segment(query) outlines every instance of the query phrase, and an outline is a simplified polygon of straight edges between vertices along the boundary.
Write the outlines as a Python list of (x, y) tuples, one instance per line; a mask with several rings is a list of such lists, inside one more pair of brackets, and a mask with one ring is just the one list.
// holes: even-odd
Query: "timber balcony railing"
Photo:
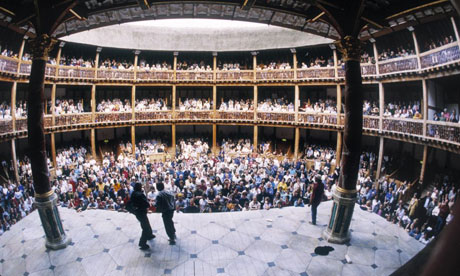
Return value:
[[(344, 68), (339, 65), (335, 67), (319, 67), (290, 69), (260, 70), (225, 70), (207, 71), (175, 70), (168, 70), (124, 69), (101, 69), (73, 66), (53, 65), (47, 64), (45, 76), (50, 79), (85, 81), (90, 80), (102, 82), (106, 81), (115, 82), (200, 82), (262, 82), (283, 81), (287, 82), (298, 81), (319, 80), (317, 81), (336, 79), (335, 70), (340, 81), (344, 76)], [(373, 63), (361, 63), (361, 73), (363, 77), (370, 77), (389, 76), (395, 74), (421, 72), (460, 62), (460, 56), (459, 43), (456, 41), (420, 54), (380, 61)], [(31, 68), (31, 61), (21, 61), (17, 59), (0, 55), (0, 74), (18, 76), (25, 78), (29, 76)]]
[[(344, 114), (298, 112), (294, 112), (236, 111), (189, 110), (185, 111), (175, 110), (177, 111), (167, 110), (163, 111), (145, 111), (127, 112), (116, 112), (104, 113), (100, 112), (57, 115), (53, 116), (49, 114), (44, 116), (44, 127), (49, 132), (70, 130), (76, 128), (87, 128), (116, 125), (123, 125), (179, 123), (197, 123), (195, 122), (229, 124), (237, 122), (242, 123), (278, 125), (287, 125), (295, 127), (308, 127), (325, 129), (331, 131), (342, 129), (345, 121)], [(436, 143), (443, 142), (460, 148), (460, 123), (455, 123), (415, 119), (410, 119), (389, 117), (369, 116), (364, 115), (363, 120), (363, 131), (381, 135), (411, 138)], [(27, 129), (27, 118), (21, 117), (15, 119), (15, 131), (13, 131), (13, 121), (9, 119), (0, 119), (0, 137), (24, 136)]]

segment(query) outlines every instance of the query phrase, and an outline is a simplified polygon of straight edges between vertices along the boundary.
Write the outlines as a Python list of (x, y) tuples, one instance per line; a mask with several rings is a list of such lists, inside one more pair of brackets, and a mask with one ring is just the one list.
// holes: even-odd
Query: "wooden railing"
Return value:
[(395, 72), (413, 71), (418, 69), (418, 67), (417, 56), (412, 55), (412, 56), (403, 57), (399, 58), (395, 58), (379, 62), (379, 73), (382, 74), (397, 73)]
[(213, 80), (213, 71), (203, 71), (183, 70), (177, 70), (176, 73), (176, 78), (177, 80), (198, 81), (208, 81)]
[(414, 135), (421, 136), (423, 135), (423, 121), (421, 120), (413, 119), (391, 118), (385, 117), (383, 120), (383, 130), (388, 131)]
[(361, 72), (362, 76), (372, 76), (377, 75), (377, 73), (376, 64), (366, 63), (368, 64), (361, 64)]
[(8, 57), (1, 55), (0, 56), (0, 71), (11, 73), (15, 73), (17, 72), (18, 64), (18, 59)]
[(219, 81), (246, 81), (253, 80), (254, 78), (254, 74), (252, 70), (232, 70), (224, 71), (218, 70), (216, 73), (216, 80)]
[(212, 111), (203, 111), (199, 110), (187, 111), (177, 111), (176, 109), (175, 118), (177, 120), (207, 120), (212, 119), (213, 115)]
[(135, 117), (136, 121), (152, 121), (167, 120), (171, 120), (172, 118), (172, 112), (168, 110), (169, 111), (139, 111), (135, 112)]
[(100, 79), (112, 80), (114, 79), (133, 80), (134, 78), (134, 70), (130, 69), (98, 69), (97, 72), (97, 78)]
[(457, 42), (453, 42), (445, 45), (441, 47), (425, 52), (420, 55), (421, 68), (423, 69), (456, 61), (460, 60), (460, 51)]
[(259, 80), (278, 80), (293, 79), (294, 77), (294, 72), (293, 68), (288, 70), (260, 70), (256, 71), (256, 79)]
[(216, 119), (221, 120), (246, 120), (244, 121), (250, 120), (254, 120), (254, 111), (217, 111), (216, 114)]
[(325, 113), (317, 113), (299, 112), (298, 119), (299, 119), (299, 123), (314, 124), (337, 125), (337, 114)]
[(369, 116), (365, 115), (364, 117), (363, 115), (363, 128), (372, 129), (379, 129), (379, 116)]
[(27, 118), (16, 118), (16, 130), (19, 131), (27, 131)]
[(90, 113), (79, 113), (77, 114), (68, 114), (55, 116), (55, 125), (53, 126), (68, 126), (78, 124), (87, 124), (92, 122), (92, 114)]
[(141, 69), (136, 73), (137, 75), (137, 79), (142, 80), (173, 80), (174, 78), (174, 71), (172, 70), (147, 70)]
[(95, 69), (93, 68), (82, 67), (76, 66), (59, 66), (58, 76), (62, 78), (75, 78), (94, 79), (95, 77)]
[(295, 113), (293, 112), (266, 112), (258, 111), (257, 114), (257, 120), (264, 122), (282, 122), (291, 123), (295, 122)]
[(9, 133), (13, 132), (13, 128), (12, 121), (11, 119), (4, 119), (0, 120), (0, 133)]
[(335, 78), (335, 71), (334, 67), (319, 67), (317, 68), (298, 69), (297, 72), (297, 79), (308, 79), (329, 78)]
[(445, 122), (435, 121), (428, 121), (427, 124), (427, 131), (426, 136), (442, 140), (458, 143), (460, 143), (460, 124), (458, 123)]
[(131, 121), (132, 119), (132, 113), (130, 112), (112, 112), (110, 113), (96, 113), (95, 120), (96, 123), (111, 122)]

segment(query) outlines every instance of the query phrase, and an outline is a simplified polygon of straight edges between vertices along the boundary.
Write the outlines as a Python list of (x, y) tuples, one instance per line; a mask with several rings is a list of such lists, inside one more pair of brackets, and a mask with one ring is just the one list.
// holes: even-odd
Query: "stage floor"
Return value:
[[(141, 232), (140, 225), (132, 214), (107, 211), (91, 210), (80, 213), (68, 209), (60, 208), (63, 225), (72, 241), (72, 245), (60, 251), (50, 251), (45, 248), (43, 231), (36, 211), (15, 225), (0, 237), (0, 275), (205, 275), (277, 275), (353, 275), (389, 275), (425, 246), (412, 238), (401, 228), (386, 221), (377, 215), (363, 211), (356, 205), (352, 225), (352, 239), (348, 245), (329, 244), (320, 237), (328, 222), (332, 201), (321, 203), (318, 209), (318, 226), (308, 224), (311, 217), (310, 208), (289, 208), (245, 212), (204, 214), (175, 214), (174, 219), (177, 232), (177, 245), (173, 246), (168, 245), (160, 214), (149, 214), (149, 218), (157, 238), (149, 243), (151, 247), (149, 251), (138, 250), (138, 241)], [(328, 244), (335, 249), (326, 256), (314, 255), (314, 248)], [(353, 263), (346, 263), (345, 255), (348, 255)]]

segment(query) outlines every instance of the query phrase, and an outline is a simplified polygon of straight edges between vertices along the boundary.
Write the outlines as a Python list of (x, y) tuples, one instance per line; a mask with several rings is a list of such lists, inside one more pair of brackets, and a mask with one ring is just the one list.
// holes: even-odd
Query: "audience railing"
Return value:
[(174, 78), (174, 71), (172, 70), (150, 70), (140, 69), (136, 74), (136, 78), (139, 80), (173, 80)]
[(167, 120), (171, 120), (172, 118), (172, 111), (168, 110), (166, 111), (139, 111), (135, 112), (135, 117), (136, 121), (148, 121)]
[(56, 115), (55, 118), (55, 125), (53, 126), (68, 126), (78, 124), (87, 124), (92, 123), (92, 114), (90, 113), (79, 113), (75, 114), (68, 114)]
[(58, 72), (58, 77), (69, 78), (75, 78), (94, 79), (95, 77), (95, 69), (93, 68), (82, 67), (76, 66), (60, 66)]
[(423, 120), (412, 119), (392, 118), (388, 117), (384, 117), (383, 120), (383, 130), (388, 131), (406, 134), (421, 136), (423, 135)]
[(199, 110), (177, 111), (176, 109), (175, 115), (175, 119), (180, 120), (207, 120), (212, 119), (212, 111), (210, 110), (203, 110), (205, 111)]
[(379, 129), (379, 123), (380, 117), (378, 116), (364, 115), (363, 118), (363, 128), (368, 129)]
[(293, 69), (290, 69), (286, 70), (260, 70), (256, 71), (256, 79), (259, 80), (276, 80), (293, 79), (294, 77), (294, 71)]
[(372, 76), (377, 75), (376, 64), (368, 63), (364, 64), (361, 64), (361, 72), (362, 76)]
[(209, 81), (213, 80), (213, 71), (203, 71), (183, 70), (177, 70), (176, 73), (176, 79), (179, 81)]
[(114, 122), (131, 121), (132, 119), (132, 112), (112, 112), (110, 113), (96, 113), (95, 122), (98, 123), (110, 122)]
[(254, 111), (217, 111), (216, 114), (216, 119), (221, 120), (246, 120), (244, 121), (250, 120), (254, 120)]
[(27, 118), (26, 118), (20, 117), (22, 118), (16, 118), (16, 122), (15, 120), (16, 126), (16, 130), (19, 131), (27, 131)]
[(308, 79), (329, 78), (335, 78), (335, 71), (334, 67), (317, 67), (315, 68), (298, 69), (297, 72), (297, 79)]
[(427, 124), (427, 129), (426, 136), (437, 139), (442, 140), (448, 141), (449, 142), (460, 143), (460, 124), (458, 123), (447, 122), (433, 121), (428, 121)]
[(254, 77), (253, 70), (230, 70), (226, 71), (218, 70), (216, 73), (216, 80), (219, 81), (235, 81), (242, 80), (246, 81), (253, 80)]
[(456, 61), (460, 60), (460, 52), (459, 47), (457, 42), (453, 42), (432, 50), (425, 52), (420, 55), (421, 68), (423, 69)]
[(411, 56), (404, 57), (389, 59), (390, 60), (379, 61), (379, 73), (382, 74), (387, 74), (406, 71), (413, 71), (418, 69), (418, 64), (417, 57), (413, 55)]
[(0, 122), (0, 134), (9, 133), (13, 132), (13, 127), (12, 120), (10, 119), (1, 119)]
[(261, 121), (274, 122), (282, 122), (291, 123), (295, 122), (295, 112), (277, 112), (267, 111), (269, 112), (261, 111), (257, 111), (257, 120)]
[(100, 79), (104, 79), (109, 80), (114, 79), (133, 80), (134, 78), (134, 70), (130, 69), (98, 69), (97, 72), (97, 78)]
[(337, 125), (337, 114), (325, 113), (305, 112), (299, 112), (298, 117), (298, 118), (299, 123), (310, 124), (318, 124), (333, 125)]
[(18, 68), (18, 64), (19, 60), (15, 58), (8, 57), (6, 56), (0, 55), (0, 71), (11, 73), (16, 73)]

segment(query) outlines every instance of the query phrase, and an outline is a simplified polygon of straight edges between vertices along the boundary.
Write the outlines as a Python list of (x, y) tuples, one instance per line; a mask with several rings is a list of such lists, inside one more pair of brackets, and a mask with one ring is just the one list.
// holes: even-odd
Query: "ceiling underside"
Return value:
[[(340, 10), (349, 1), (335, 0), (264, 0), (197, 1), (105, 0), (89, 0), (87, 1), (78, 1), (78, 5), (73, 9), (80, 14), (84, 14), (84, 20), (79, 19), (75, 16), (71, 16), (55, 30), (54, 35), (58, 38), (83, 31), (104, 26), (136, 21), (162, 19), (185, 18), (221, 19), (247, 21), (273, 25), (298, 30), (333, 39), (338, 39), (340, 35), (329, 19), (323, 12), (327, 9), (335, 9)], [(443, 0), (437, 1), (415, 0), (368, 0), (363, 2), (365, 6), (362, 19), (368, 22), (359, 34), (362, 39), (367, 39), (372, 36), (376, 37), (411, 25), (415, 25), (439, 18), (452, 16), (455, 10), (449, 1)], [(0, 8), (0, 24), (20, 32), (31, 34), (35, 33), (33, 26), (26, 21), (17, 19), (15, 8), (31, 4), (32, 0), (9, 0), (11, 5), (6, 7), (15, 14), (8, 13)], [(148, 3), (147, 7), (141, 3)], [(21, 18), (28, 18), (24, 14)]]

